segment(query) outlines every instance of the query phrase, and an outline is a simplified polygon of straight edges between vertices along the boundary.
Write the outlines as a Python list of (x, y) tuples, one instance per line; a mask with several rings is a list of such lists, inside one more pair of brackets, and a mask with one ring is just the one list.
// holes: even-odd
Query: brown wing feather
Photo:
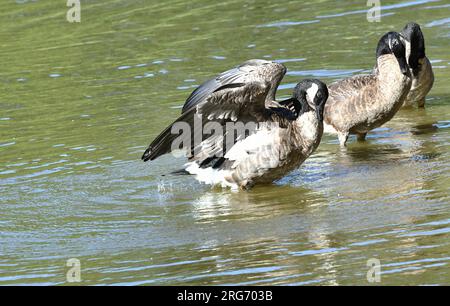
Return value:
[(324, 117), (325, 124), (326, 123), (333, 126), (336, 130), (347, 130), (349, 126), (357, 123), (357, 121), (364, 118), (358, 118), (358, 113), (366, 108), (368, 102), (374, 100), (369, 98), (374, 95), (374, 91), (377, 80), (376, 75), (360, 75), (335, 82), (329, 86), (329, 97), (325, 106)]
[(212, 94), (225, 88), (239, 87), (239, 84), (246, 84), (252, 82), (268, 82), (275, 90), (279, 83), (286, 73), (286, 68), (281, 64), (263, 60), (254, 59), (245, 62), (237, 67), (224, 72), (200, 85), (188, 98), (183, 106), (182, 113), (186, 112), (191, 108), (206, 101)]
[[(196, 115), (202, 121), (202, 129), (210, 122), (217, 122), (223, 127), (227, 122), (238, 120), (244, 122), (252, 120), (256, 121), (260, 118), (265, 115), (265, 100), (270, 87), (268, 84), (264, 84), (257, 82), (251, 82), (253, 83), (243, 84), (239, 87), (225, 88), (214, 93), (207, 98), (205, 102), (199, 104), (195, 107), (192, 107), (161, 133), (149, 146), (141, 158), (145, 161), (153, 160), (164, 154), (171, 152), (173, 141), (180, 135), (172, 133), (172, 128), (176, 123), (183, 122), (187, 123), (190, 127), (191, 131), (191, 139), (198, 139), (195, 134), (203, 136), (203, 130), (195, 130), (194, 119)], [(216, 139), (206, 139), (197, 146), (191, 140), (191, 159), (201, 161), (214, 155), (222, 149), (223, 145), (223, 136)]]

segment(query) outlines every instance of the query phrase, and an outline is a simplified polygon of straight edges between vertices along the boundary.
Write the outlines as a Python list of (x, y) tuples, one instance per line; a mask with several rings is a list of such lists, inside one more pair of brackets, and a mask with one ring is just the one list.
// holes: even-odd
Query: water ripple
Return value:
[(450, 24), (450, 18), (443, 18), (445, 19), (436, 20), (426, 24), (425, 27), (429, 27), (428, 28), (437, 26), (441, 26), (446, 24)]
[[(441, 0), (415, 0), (417, 1), (412, 1), (404, 2), (396, 4), (382, 6), (380, 7), (381, 11), (388, 10), (396, 9), (413, 6), (424, 4), (427, 3), (438, 2)], [(367, 9), (363, 9), (359, 10), (349, 11), (341, 13), (325, 15), (318, 16), (315, 18), (329, 18), (342, 17), (350, 15), (366, 13), (371, 9), (369, 8)]]
[(287, 72), (287, 75), (292, 76), (303, 76), (324, 77), (339, 77), (350, 76), (357, 73), (364, 71), (363, 69), (346, 69), (336, 70), (321, 69), (317, 70), (303, 70), (301, 71), (291, 70)]
[(279, 27), (279, 28), (293, 26), (309, 24), (318, 23), (321, 21), (319, 20), (312, 20), (308, 21), (288, 21), (278, 22), (262, 25), (257, 26), (258, 28), (262, 28)]

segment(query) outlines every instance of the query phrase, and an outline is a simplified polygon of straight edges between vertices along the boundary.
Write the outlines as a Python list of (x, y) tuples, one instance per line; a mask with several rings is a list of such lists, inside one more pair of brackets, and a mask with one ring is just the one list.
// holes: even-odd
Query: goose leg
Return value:
[(419, 101), (418, 102), (418, 107), (421, 108), (425, 108), (425, 97)]
[(348, 132), (346, 133), (339, 132), (338, 135), (338, 137), (340, 144), (341, 147), (346, 147), (346, 143), (348, 139), (349, 134)]
[(367, 133), (358, 133), (357, 136), (357, 140), (360, 141), (365, 141)]

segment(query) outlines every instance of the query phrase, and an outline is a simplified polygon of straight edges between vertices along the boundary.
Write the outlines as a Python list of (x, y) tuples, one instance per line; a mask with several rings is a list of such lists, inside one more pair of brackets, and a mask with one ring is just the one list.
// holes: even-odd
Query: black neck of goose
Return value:
[(425, 42), (423, 34), (419, 25), (413, 22), (406, 25), (402, 31), (402, 35), (406, 41), (410, 44), (410, 52), (408, 60), (408, 64), (416, 76), (420, 68), (420, 60), (426, 57), (425, 50)]
[(304, 93), (299, 97), (297, 97), (297, 101), (298, 100), (300, 106), (300, 110), (298, 112), (298, 116), (300, 116), (305, 113), (310, 111), (311, 110), (312, 110), (307, 101), (306, 97), (306, 93)]
[(316, 108), (316, 116), (319, 121), (319, 122), (323, 122), (324, 102), (323, 104), (317, 105)]
[(413, 71), (414, 75), (417, 75), (420, 69), (420, 60), (424, 58), (425, 58), (425, 46), (423, 37), (421, 32), (412, 37), (410, 42), (411, 48), (410, 55), (408, 60), (410, 67)]

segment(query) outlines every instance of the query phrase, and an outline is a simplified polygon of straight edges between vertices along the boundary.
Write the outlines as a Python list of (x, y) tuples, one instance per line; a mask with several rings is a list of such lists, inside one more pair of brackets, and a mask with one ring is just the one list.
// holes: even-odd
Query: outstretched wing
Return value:
[(237, 67), (222, 73), (216, 77), (205, 82), (193, 92), (186, 101), (182, 109), (182, 113), (203, 102), (215, 92), (225, 89), (230, 89), (240, 87), (244, 84), (247, 84), (253, 82), (269, 83), (273, 89), (273, 99), (277, 87), (286, 72), (286, 68), (281, 64), (263, 60), (254, 59), (245, 62)]
[[(224, 128), (227, 122), (234, 122), (239, 121), (245, 123), (251, 121), (257, 122), (266, 116), (265, 100), (270, 89), (270, 84), (257, 82), (244, 83), (235, 83), (233, 87), (227, 86), (223, 86), (205, 98), (203, 102), (199, 101), (188, 109), (172, 124), (163, 131), (150, 145), (142, 157), (143, 161), (153, 160), (160, 156), (170, 152), (174, 149), (179, 149), (173, 146), (176, 139), (180, 136), (177, 132), (177, 123), (183, 122), (185, 127), (189, 126), (190, 131), (185, 131), (190, 137), (190, 147), (188, 148), (190, 159), (198, 161), (202, 163), (212, 157), (217, 156), (224, 155), (224, 144), (226, 132)], [(203, 132), (204, 127), (213, 122), (223, 128), (223, 134), (215, 133), (205, 139)], [(202, 125), (195, 124), (197, 120)], [(171, 132), (174, 127), (176, 133)], [(200, 142), (194, 143), (199, 138)]]

